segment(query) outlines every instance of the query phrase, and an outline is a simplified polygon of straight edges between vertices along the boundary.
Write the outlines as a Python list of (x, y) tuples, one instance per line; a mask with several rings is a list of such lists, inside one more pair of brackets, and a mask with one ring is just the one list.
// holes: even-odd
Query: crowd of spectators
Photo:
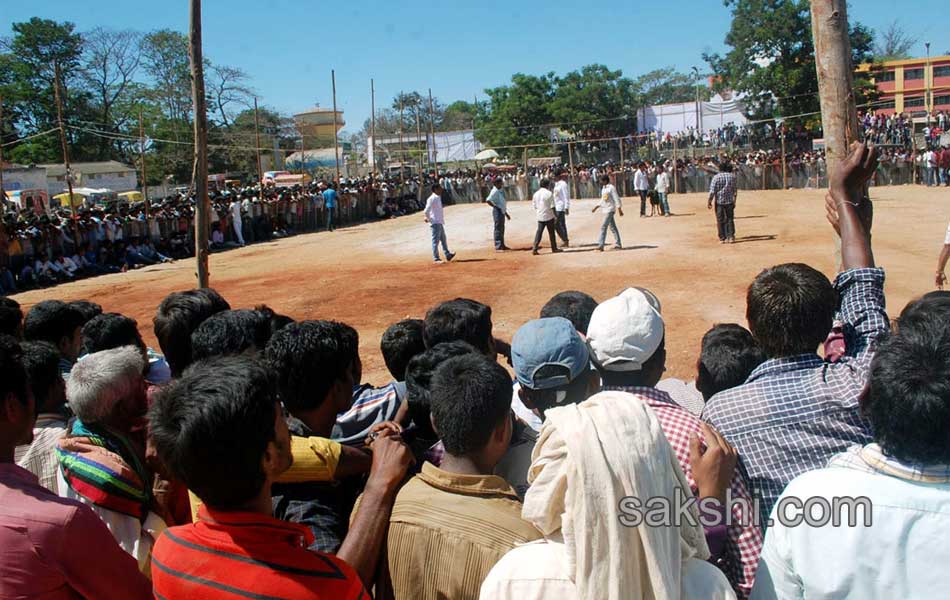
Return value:
[[(702, 338), (695, 383), (663, 378), (669, 351), (661, 298), (637, 286), (600, 301), (575, 290), (555, 295), (505, 343), (493, 333), (494, 308), (469, 298), (435, 303), (427, 312), (389, 326), (379, 347), (392, 379), (378, 387), (364, 382), (358, 331), (329, 319), (297, 321), (263, 306), (237, 310), (210, 288), (171, 293), (158, 305), (152, 325), (161, 354), (145, 346), (135, 320), (88, 303), (40, 302), (24, 314), (13, 300), (0, 299), (0, 591), (10, 598), (185, 599), (267, 598), (306, 599), (558, 599), (911, 598), (939, 596), (948, 555), (950, 472), (950, 293), (934, 292), (908, 304), (892, 329), (885, 307), (884, 271), (875, 265), (871, 247), (872, 209), (864, 187), (876, 168), (876, 153), (859, 145), (830, 186), (827, 217), (841, 238), (842, 270), (834, 281), (803, 263), (780, 264), (756, 275), (746, 296), (748, 326), (718, 324)], [(830, 508), (842, 497), (861, 500), (836, 526), (800, 520), (802, 504)]]

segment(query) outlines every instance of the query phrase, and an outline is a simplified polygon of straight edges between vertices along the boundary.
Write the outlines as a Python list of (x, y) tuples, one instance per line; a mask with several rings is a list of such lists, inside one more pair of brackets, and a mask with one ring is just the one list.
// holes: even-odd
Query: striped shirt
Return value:
[(539, 539), (542, 534), (521, 518), (522, 505), (513, 489), (499, 476), (464, 475), (447, 472), (425, 462), (421, 473), (412, 478), (398, 493), (392, 513), (388, 538), (388, 563), (395, 600), (478, 599), (481, 584), (494, 564), (516, 545)]
[(54, 413), (40, 413), (37, 418), (33, 431), (33, 441), (28, 445), (17, 446), (15, 452), (15, 461), (17, 465), (33, 473), (38, 478), (40, 485), (58, 495), (57, 473), (59, 466), (59, 460), (56, 450), (59, 440), (65, 435), (67, 424), (66, 420), (62, 415)]
[(203, 506), (199, 510), (199, 522), (166, 530), (155, 544), (152, 559), (152, 579), (155, 598), (159, 600), (207, 600), (249, 598), (268, 600), (360, 600), (369, 598), (356, 572), (342, 560), (326, 554), (306, 550), (313, 539), (309, 529), (300, 525), (280, 521), (270, 516), (256, 513), (216, 511)]
[(367, 384), (355, 387), (353, 393), (353, 404), (348, 410), (338, 415), (331, 435), (331, 439), (345, 445), (363, 445), (372, 428), (377, 424), (394, 419), (402, 401), (395, 382), (380, 388), (375, 388)]
[(720, 172), (711, 179), (709, 195), (711, 199), (715, 195), (717, 205), (728, 205), (736, 203), (737, 191), (737, 180), (735, 174), (730, 172)]

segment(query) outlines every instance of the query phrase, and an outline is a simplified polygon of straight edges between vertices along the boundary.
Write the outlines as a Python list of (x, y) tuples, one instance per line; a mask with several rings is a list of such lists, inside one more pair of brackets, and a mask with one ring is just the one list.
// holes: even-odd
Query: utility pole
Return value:
[(568, 148), (569, 168), (570, 170), (569, 179), (571, 187), (571, 198), (577, 198), (576, 177), (575, 179), (573, 156), (573, 144), (568, 141), (567, 150)]
[(371, 135), (372, 143), (371, 141), (372, 168), (371, 173), (376, 172), (376, 146), (375, 125), (376, 121), (375, 110), (375, 92), (374, 81), (371, 77)]
[(140, 130), (140, 153), (141, 167), (142, 189), (146, 219), (146, 224), (147, 236), (151, 239), (151, 228), (150, 230), (151, 215), (146, 174), (145, 147), (144, 126), (144, 120), (142, 111), (140, 110), (139, 120)]
[[(826, 162), (829, 180), (834, 176), (844, 159), (848, 156), (850, 143), (859, 139), (859, 134), (853, 87), (853, 72), (846, 0), (811, 0), (812, 31), (814, 40), (815, 57), (826, 152)], [(835, 256), (837, 266), (841, 263), (841, 239), (835, 233)]]
[(781, 130), (781, 150), (783, 191), (784, 190), (788, 189), (787, 176), (786, 147), (786, 129), (783, 123)]
[(335, 183), (338, 188), (340, 184), (340, 174), (339, 155), (337, 135), (338, 116), (337, 109), (335, 75), (335, 70), (331, 70), (331, 75), (333, 99), (333, 139), (334, 143), (335, 165), (336, 176)]
[[(421, 202), (425, 180), (423, 174), (423, 162), (422, 153), (420, 152), (418, 157), (419, 159), (419, 178), (420, 182), (419, 193), (420, 194), (419, 199)], [(421, 128), (418, 104), (415, 107), (415, 115), (417, 138), (417, 149), (419, 140), (421, 140)]]
[(620, 169), (618, 173), (618, 176), (620, 180), (621, 194), (622, 196), (626, 196), (626, 178), (624, 174), (624, 141), (622, 137), (619, 140), (620, 164)]
[(674, 194), (679, 193), (678, 187), (678, 163), (677, 142), (677, 138), (673, 136), (673, 188)]
[(190, 0), (190, 54), (194, 119), (194, 150), (196, 166), (194, 187), (196, 192), (195, 230), (198, 288), (209, 288), (209, 246), (208, 241), (210, 222), (210, 205), (208, 195), (207, 126), (206, 98), (203, 73), (201, 7), (201, 0)]
[(403, 95), (400, 91), (399, 102), (399, 110), (400, 114), (399, 123), (399, 134), (400, 156), (400, 184), (404, 184), (404, 165), (406, 160), (406, 156), (403, 133), (404, 119), (404, 110)]
[(256, 159), (258, 175), (258, 185), (263, 185), (263, 177), (261, 157), (261, 146), (259, 124), (258, 103), (256, 95), (254, 101), (255, 130), (256, 140)]
[(0, 210), (3, 206), (3, 203), (7, 197), (3, 185), (3, 142), (4, 124), (3, 101), (2, 96), (0, 96)]
[(931, 114), (933, 110), (932, 81), (933, 80), (932, 71), (930, 64), (930, 42), (925, 42), (926, 54), (926, 59), (924, 72), (925, 92), (925, 109), (927, 112), (927, 123), (929, 127), (931, 120)]
[(432, 152), (432, 157), (434, 165), (436, 179), (438, 179), (438, 146), (435, 139), (434, 118), (434, 109), (431, 88), (428, 89), (429, 104), (429, 115), (430, 135), (433, 147)]
[(76, 207), (73, 196), (72, 178), (67, 139), (63, 122), (63, 105), (61, 91), (61, 73), (58, 63), (54, 61), (54, 94), (57, 110), (57, 117), (62, 147), (65, 170), (65, 177), (67, 185), (69, 206), (71, 210), (72, 226), (75, 244), (78, 250), (79, 241), (79, 233)]

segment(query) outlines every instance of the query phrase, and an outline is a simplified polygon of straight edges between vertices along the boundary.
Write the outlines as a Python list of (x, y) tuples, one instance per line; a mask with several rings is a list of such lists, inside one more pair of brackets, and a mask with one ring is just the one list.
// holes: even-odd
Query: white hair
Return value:
[(134, 346), (126, 346), (89, 354), (74, 364), (66, 384), (66, 393), (69, 406), (77, 417), (84, 423), (96, 423), (109, 417), (120, 402), (141, 387), (145, 362), (140, 349)]

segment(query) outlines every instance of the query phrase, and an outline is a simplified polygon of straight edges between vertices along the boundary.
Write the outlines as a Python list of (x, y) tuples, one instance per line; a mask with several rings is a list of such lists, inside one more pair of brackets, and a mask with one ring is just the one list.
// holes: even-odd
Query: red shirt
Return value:
[(13, 464), (0, 464), (0, 598), (12, 598), (52, 600), (79, 600), (86, 598), (101, 600), (142, 600), (152, 598), (151, 587), (146, 577), (139, 572), (137, 561), (121, 549), (104, 523), (89, 507), (77, 501), (59, 497), (40, 485), (35, 475)]
[(306, 549), (313, 541), (313, 535), (307, 526), (282, 521), (259, 513), (217, 511), (201, 505), (196, 523), (168, 529), (157, 540), (152, 553), (152, 579), (156, 598), (171, 600), (228, 600), (244, 598), (295, 600), (370, 600), (358, 576), (350, 566), (336, 557)]

